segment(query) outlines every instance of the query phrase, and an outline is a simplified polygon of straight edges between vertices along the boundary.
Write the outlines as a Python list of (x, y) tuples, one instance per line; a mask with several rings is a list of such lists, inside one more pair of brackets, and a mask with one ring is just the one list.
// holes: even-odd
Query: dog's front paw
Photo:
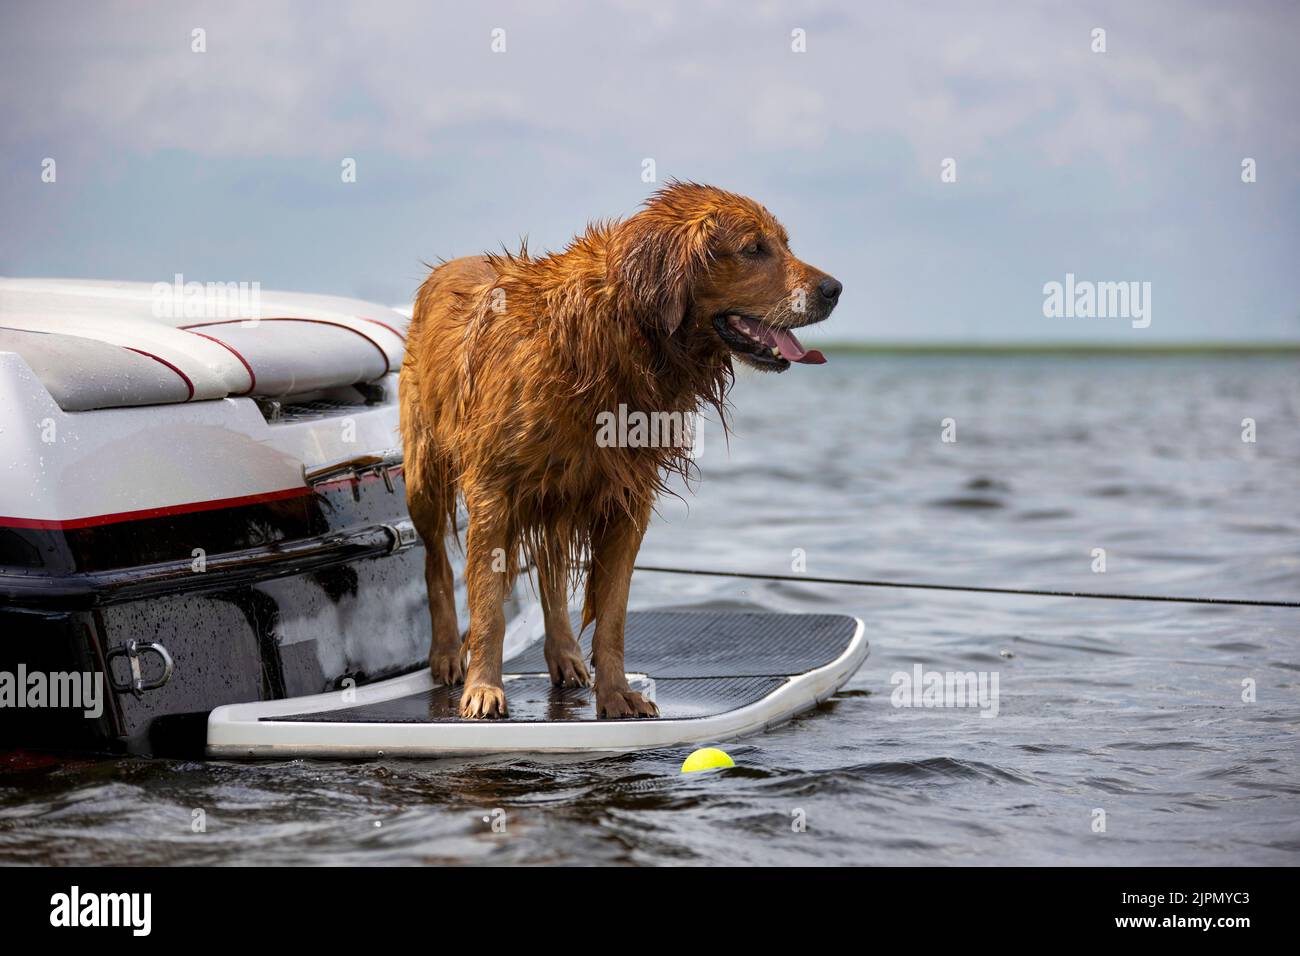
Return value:
[(641, 718), (657, 717), (659, 713), (657, 706), (625, 685), (608, 690), (597, 688), (596, 699), (597, 716), (601, 719)]
[(558, 687), (587, 687), (591, 685), (591, 679), (582, 657), (580, 648), (576, 641), (570, 639), (567, 646), (561, 645), (557, 647), (547, 644), (544, 649), (544, 654), (552, 684)]
[(460, 703), (460, 716), (465, 719), (491, 719), (506, 718), (508, 714), (505, 692), (501, 686), (486, 684), (469, 684), (464, 689)]
[(468, 649), (466, 644), (459, 642), (453, 645), (434, 644), (429, 652), (428, 663), (434, 680), (448, 686), (454, 686), (464, 680)]

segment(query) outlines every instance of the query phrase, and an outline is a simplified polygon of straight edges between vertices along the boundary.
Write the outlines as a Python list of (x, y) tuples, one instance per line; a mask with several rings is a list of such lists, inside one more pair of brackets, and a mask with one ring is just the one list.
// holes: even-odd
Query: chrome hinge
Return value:
[(358, 478), (367, 473), (376, 473), (382, 477), (389, 492), (394, 492), (395, 488), (390, 470), (403, 464), (404, 457), (402, 449), (398, 448), (375, 453), (344, 457), (311, 468), (303, 467), (304, 481), (310, 486), (342, 478)]
[[(132, 640), (109, 649), (106, 655), (105, 665), (110, 686), (119, 693), (130, 692), (139, 698), (144, 691), (160, 688), (168, 682), (173, 674), (174, 664), (172, 657), (161, 643)], [(153, 653), (158, 655), (164, 665), (161, 677), (148, 681), (144, 679), (141, 664), (141, 656), (146, 653)], [(113, 672), (112, 663), (116, 657), (127, 657), (130, 668), (130, 680), (123, 684), (118, 683)]]
[(413, 523), (409, 520), (405, 519), (382, 526), (390, 535), (393, 541), (388, 552), (392, 554), (407, 550), (417, 544), (419, 540)]

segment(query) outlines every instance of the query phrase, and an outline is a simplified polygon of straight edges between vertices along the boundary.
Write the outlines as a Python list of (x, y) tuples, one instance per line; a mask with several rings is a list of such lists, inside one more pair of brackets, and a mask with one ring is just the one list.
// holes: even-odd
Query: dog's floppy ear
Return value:
[(608, 276), (614, 289), (616, 307), (621, 314), (632, 316), (646, 327), (668, 337), (680, 326), (690, 306), (693, 289), (708, 262), (710, 240), (713, 230), (710, 218), (685, 220), (648, 209), (613, 227), (607, 262)]

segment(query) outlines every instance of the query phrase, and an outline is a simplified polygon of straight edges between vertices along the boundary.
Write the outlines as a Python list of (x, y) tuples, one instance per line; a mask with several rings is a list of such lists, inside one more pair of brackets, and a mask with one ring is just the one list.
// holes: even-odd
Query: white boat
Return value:
[[(262, 291), (256, 314), (230, 316), (189, 314), (174, 290), (145, 283), (0, 278), (0, 624), (0, 674), (12, 675), (17, 698), (0, 709), (0, 745), (131, 752), (203, 752), (207, 713), (224, 704), (309, 695), (411, 672), (425, 664), (429, 637), (421, 553), (406, 511), (396, 402), (407, 317), (379, 304), (330, 296)], [(81, 707), (41, 705), (32, 683), (15, 684), (22, 675), (98, 674), (105, 683), (101, 716), (87, 720)]]

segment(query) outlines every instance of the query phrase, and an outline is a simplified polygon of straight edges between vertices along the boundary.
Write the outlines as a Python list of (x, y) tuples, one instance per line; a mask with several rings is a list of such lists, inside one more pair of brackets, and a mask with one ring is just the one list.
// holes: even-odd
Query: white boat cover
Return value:
[(64, 411), (188, 402), (246, 395), (280, 397), (373, 381), (400, 369), (408, 318), (388, 307), (345, 297), (165, 283), (0, 278), (0, 352), (17, 352)]

